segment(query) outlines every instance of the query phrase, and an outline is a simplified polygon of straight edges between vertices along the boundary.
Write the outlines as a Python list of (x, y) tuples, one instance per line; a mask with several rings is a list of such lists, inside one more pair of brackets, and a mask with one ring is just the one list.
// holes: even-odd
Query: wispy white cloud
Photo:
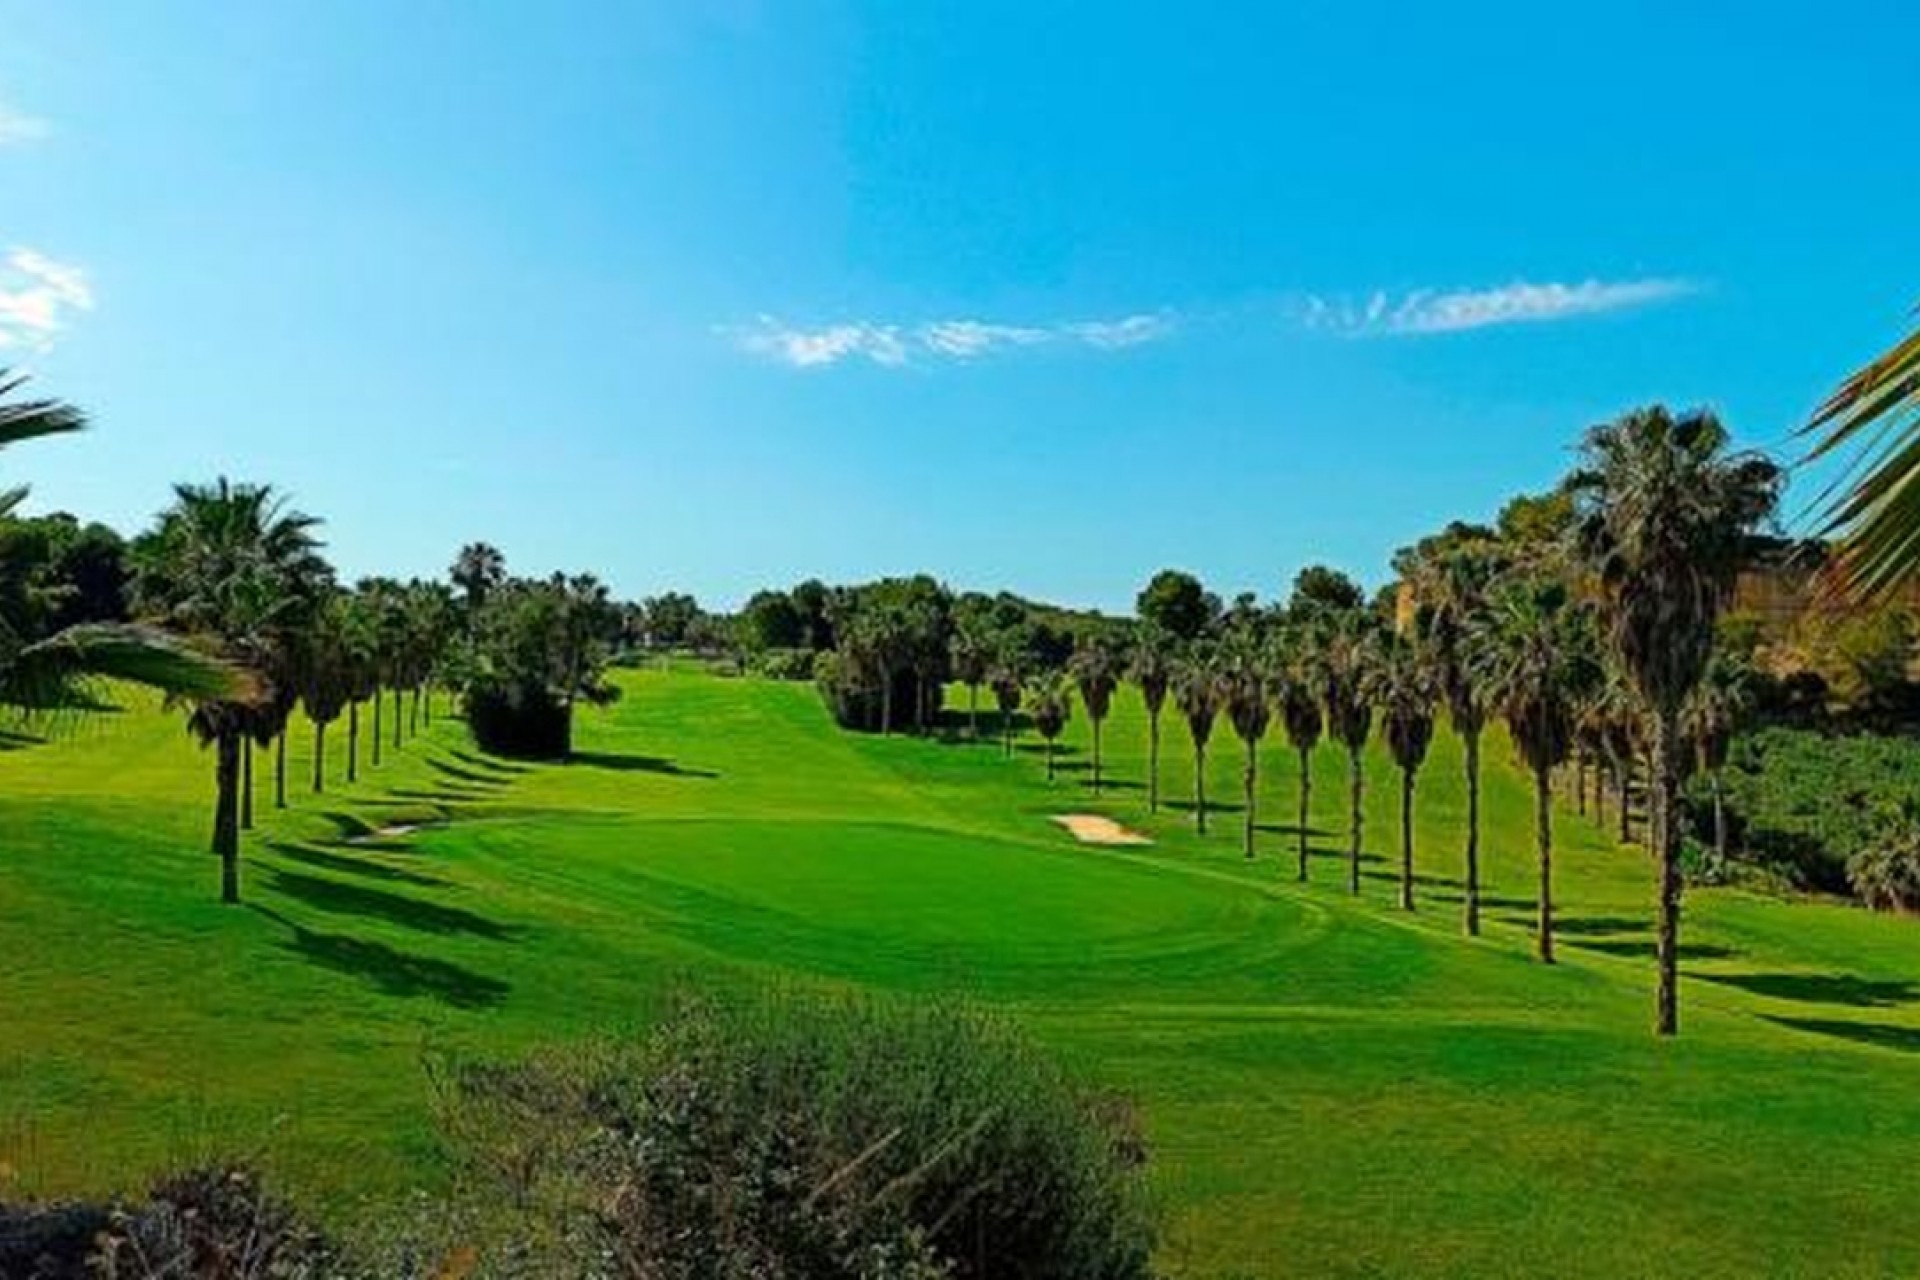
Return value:
[(1361, 300), (1308, 295), (1300, 305), (1298, 319), (1308, 327), (1358, 335), (1414, 335), (1452, 333), (1502, 325), (1544, 323), (1667, 302), (1699, 291), (1696, 283), (1678, 278), (1647, 278), (1618, 281), (1587, 280), (1573, 283), (1519, 281), (1503, 286), (1482, 289), (1416, 290), (1396, 296), (1377, 291)]
[(950, 319), (914, 325), (858, 321), (813, 328), (796, 327), (770, 315), (760, 315), (752, 325), (728, 327), (720, 330), (745, 351), (798, 368), (815, 368), (860, 359), (888, 367), (936, 360), (969, 361), (1011, 349), (1054, 345), (1113, 350), (1159, 340), (1173, 334), (1176, 324), (1167, 314), (1151, 313), (1108, 319), (1037, 325), (1017, 325), (977, 319)]
[(14, 347), (39, 352), (47, 351), (64, 327), (69, 312), (92, 310), (95, 295), (83, 270), (61, 263), (31, 249), (13, 248), (0, 263), (0, 353)]
[(44, 138), (51, 130), (47, 121), (14, 108), (4, 100), (0, 100), (0, 147), (30, 143)]

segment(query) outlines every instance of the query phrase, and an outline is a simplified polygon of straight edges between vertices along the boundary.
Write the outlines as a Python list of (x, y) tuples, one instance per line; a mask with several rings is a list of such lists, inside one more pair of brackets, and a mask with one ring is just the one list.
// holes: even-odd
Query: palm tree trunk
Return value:
[(1584, 817), (1587, 811), (1586, 760), (1584, 753), (1576, 753), (1574, 762), (1576, 801), (1577, 814)]
[(1659, 866), (1659, 912), (1656, 943), (1658, 978), (1656, 1009), (1656, 1035), (1667, 1036), (1677, 1035), (1677, 968), (1682, 886), (1680, 873), (1678, 832), (1674, 817), (1678, 786), (1676, 717), (1663, 713), (1652, 716), (1651, 774), (1648, 787), (1651, 803), (1650, 843), (1654, 844)]
[(417, 736), (419, 731), (420, 723), (420, 703), (421, 699), (419, 686), (415, 685), (411, 692), (409, 708), (409, 731)]
[(253, 739), (249, 734), (241, 738), (242, 777), (240, 807), (240, 826), (242, 830), (251, 830), (253, 826), (253, 809), (254, 791), (253, 768)]
[(213, 849), (222, 861), (222, 902), (231, 904), (240, 902), (239, 859), (239, 778), (241, 766), (241, 738), (236, 730), (224, 730), (216, 738), (216, 800)]
[(882, 718), (881, 731), (884, 737), (890, 735), (892, 731), (893, 689), (892, 673), (888, 671), (883, 674), (882, 703)]
[(1413, 857), (1414, 853), (1413, 812), (1415, 786), (1415, 772), (1410, 768), (1403, 767), (1401, 783), (1401, 868), (1400, 905), (1403, 910), (1414, 911)]
[(1207, 815), (1205, 792), (1205, 775), (1206, 755), (1204, 746), (1196, 745), (1195, 752), (1195, 809), (1198, 834), (1205, 836)]
[(1717, 863), (1724, 865), (1727, 855), (1727, 828), (1723, 784), (1723, 769), (1714, 769), (1710, 777), (1713, 806), (1715, 851)]
[(384, 699), (380, 691), (376, 690), (372, 696), (373, 718), (371, 737), (372, 747), (371, 764), (376, 767), (380, 765), (382, 756), (383, 732), (382, 728)]
[(1363, 794), (1364, 788), (1362, 759), (1359, 749), (1349, 747), (1350, 778), (1350, 832), (1349, 887), (1350, 893), (1357, 896), (1360, 892), (1360, 870), (1363, 836)]
[(1631, 781), (1631, 762), (1623, 762), (1616, 765), (1619, 832), (1620, 841), (1624, 844), (1632, 842), (1631, 799), (1630, 793)]
[(1100, 718), (1092, 718), (1093, 769), (1092, 774), (1093, 791), (1096, 796), (1101, 792), (1101, 728), (1102, 722)]
[(312, 783), (312, 789), (315, 794), (323, 793), (325, 789), (325, 744), (326, 722), (316, 721), (314, 725), (314, 753)]
[(1047, 737), (1046, 742), (1047, 779), (1051, 784), (1055, 779), (1055, 744), (1056, 740), (1052, 737)]
[(1479, 857), (1480, 815), (1480, 734), (1476, 732), (1465, 735), (1465, 764), (1467, 791), (1467, 813), (1466, 876), (1464, 914), (1464, 927), (1467, 936), (1478, 936), (1480, 929), (1480, 880)]
[(1299, 807), (1297, 831), (1298, 853), (1298, 880), (1303, 883), (1309, 879), (1309, 819), (1312, 784), (1311, 777), (1311, 753), (1307, 747), (1299, 747), (1298, 752), (1300, 764), (1299, 789)]
[(393, 745), (397, 751), (402, 745), (402, 731), (404, 723), (402, 699), (404, 695), (399, 687), (395, 687), (392, 692), (394, 709), (393, 718)]
[(1538, 958), (1544, 963), (1555, 963), (1554, 953), (1551, 846), (1551, 779), (1548, 770), (1540, 769), (1535, 772), (1536, 812), (1536, 837), (1539, 868), (1538, 913), (1536, 944)]
[(969, 683), (969, 739), (978, 740), (978, 683)]
[(276, 738), (275, 747), (275, 808), (284, 810), (287, 806), (286, 793), (286, 742), (287, 732), (284, 725)]
[(1243, 851), (1246, 859), (1251, 860), (1255, 857), (1254, 843), (1255, 839), (1256, 813), (1257, 749), (1254, 741), (1249, 738), (1246, 742), (1247, 757), (1243, 775), (1244, 805), (1243, 836)]
[(1158, 711), (1150, 714), (1149, 725), (1149, 799), (1150, 813), (1157, 813), (1159, 801), (1160, 720)]
[(348, 709), (348, 737), (347, 778), (350, 783), (357, 782), (359, 729), (359, 703), (351, 702)]

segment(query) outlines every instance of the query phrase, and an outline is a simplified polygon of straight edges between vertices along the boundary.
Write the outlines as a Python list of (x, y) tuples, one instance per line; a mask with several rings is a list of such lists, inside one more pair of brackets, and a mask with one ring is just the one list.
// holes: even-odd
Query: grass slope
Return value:
[[(1488, 936), (1471, 942), (1458, 934), (1459, 751), (1444, 734), (1421, 781), (1421, 909), (1410, 918), (1392, 908), (1397, 789), (1382, 759), (1371, 760), (1367, 881), (1359, 903), (1343, 892), (1344, 759), (1326, 748), (1316, 762), (1314, 882), (1293, 884), (1294, 764), (1277, 738), (1262, 755), (1260, 858), (1244, 862), (1232, 804), (1203, 841), (1179, 807), (1143, 812), (1144, 713), (1124, 695), (1105, 735), (1112, 791), (1086, 795), (1084, 717), (1070, 729), (1066, 774), (1049, 787), (1036, 754), (958, 742), (864, 739), (832, 730), (809, 687), (648, 672), (625, 677), (627, 699), (582, 721), (577, 763), (533, 768), (475, 755), (450, 719), (345, 787), (343, 731), (331, 734), (333, 789), (310, 796), (305, 734), (290, 753), (291, 809), (275, 812), (264, 784), (239, 910), (216, 904), (217, 863), (205, 850), (212, 764), (150, 703), (0, 747), (0, 1185), (46, 1194), (132, 1185), (158, 1164), (207, 1152), (252, 1153), (296, 1186), (341, 1206), (417, 1181), (432, 1168), (424, 1058), (635, 1024), (676, 984), (848, 983), (914, 997), (956, 992), (1008, 1010), (1091, 1080), (1140, 1103), (1169, 1220), (1165, 1265), (1188, 1275), (1859, 1275), (1920, 1273), (1906, 1170), (1920, 1122), (1920, 927), (1846, 908), (1704, 891), (1691, 896), (1681, 1041), (1651, 1038), (1651, 868), (1583, 818), (1559, 814), (1563, 964), (1530, 961), (1531, 800), (1498, 741), (1487, 749)], [(1080, 847), (1046, 818), (1063, 811), (1104, 812), (1157, 838), (1143, 849)], [(1224, 725), (1213, 752), (1210, 794), (1237, 801), (1242, 755)], [(1163, 785), (1170, 798), (1192, 789), (1185, 733), (1168, 717)]]

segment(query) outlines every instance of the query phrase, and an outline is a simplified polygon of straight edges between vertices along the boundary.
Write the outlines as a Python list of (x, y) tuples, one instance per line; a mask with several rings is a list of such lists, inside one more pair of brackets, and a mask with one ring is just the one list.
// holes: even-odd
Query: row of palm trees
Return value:
[[(1222, 715), (1245, 749), (1242, 846), (1255, 856), (1258, 746), (1276, 722), (1299, 758), (1298, 876), (1308, 879), (1312, 754), (1328, 738), (1343, 748), (1349, 765), (1347, 888), (1358, 894), (1364, 837), (1364, 751), (1377, 730), (1400, 776), (1400, 906), (1415, 907), (1414, 812), (1417, 779), (1442, 716), (1463, 741), (1467, 796), (1463, 926), (1470, 935), (1481, 929), (1480, 747), (1486, 725), (1500, 720), (1533, 783), (1538, 870), (1536, 947), (1541, 961), (1554, 960), (1552, 837), (1555, 779), (1572, 764), (1579, 803), (1585, 809), (1589, 772), (1599, 798), (1603, 768), (1614, 776), (1624, 833), (1630, 781), (1644, 768), (1649, 847), (1658, 866), (1656, 1031), (1677, 1032), (1677, 967), (1681, 896), (1682, 780), (1695, 763), (1718, 773), (1742, 700), (1738, 670), (1715, 655), (1716, 622), (1731, 593), (1748, 537), (1772, 516), (1780, 470), (1764, 457), (1731, 451), (1726, 431), (1709, 412), (1674, 414), (1656, 405), (1592, 430), (1582, 440), (1580, 467), (1566, 480), (1573, 518), (1558, 537), (1516, 546), (1488, 534), (1434, 539), (1407, 568), (1413, 610), (1397, 620), (1364, 605), (1304, 599), (1279, 614), (1244, 613), (1196, 640), (1181, 640), (1143, 622), (1123, 658), (1109, 636), (1087, 637), (1063, 671), (1023, 680), (1009, 662), (982, 670), (1008, 725), (1024, 696), (1051, 757), (1076, 687), (1092, 729), (1094, 786), (1100, 786), (1101, 729), (1121, 673), (1139, 686), (1148, 718), (1148, 806), (1158, 810), (1162, 711), (1171, 699), (1194, 753), (1194, 821), (1207, 832), (1206, 755)], [(1716, 813), (1717, 838), (1724, 852), (1724, 816)]]

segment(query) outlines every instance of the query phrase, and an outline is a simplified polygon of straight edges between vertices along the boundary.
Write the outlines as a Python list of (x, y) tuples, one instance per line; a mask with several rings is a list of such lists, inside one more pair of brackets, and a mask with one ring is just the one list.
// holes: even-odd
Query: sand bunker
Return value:
[(1064, 827), (1080, 842), (1091, 844), (1133, 846), (1151, 844), (1150, 838), (1137, 832), (1129, 830), (1113, 820), (1104, 816), (1084, 814), (1054, 815), (1052, 820)]

